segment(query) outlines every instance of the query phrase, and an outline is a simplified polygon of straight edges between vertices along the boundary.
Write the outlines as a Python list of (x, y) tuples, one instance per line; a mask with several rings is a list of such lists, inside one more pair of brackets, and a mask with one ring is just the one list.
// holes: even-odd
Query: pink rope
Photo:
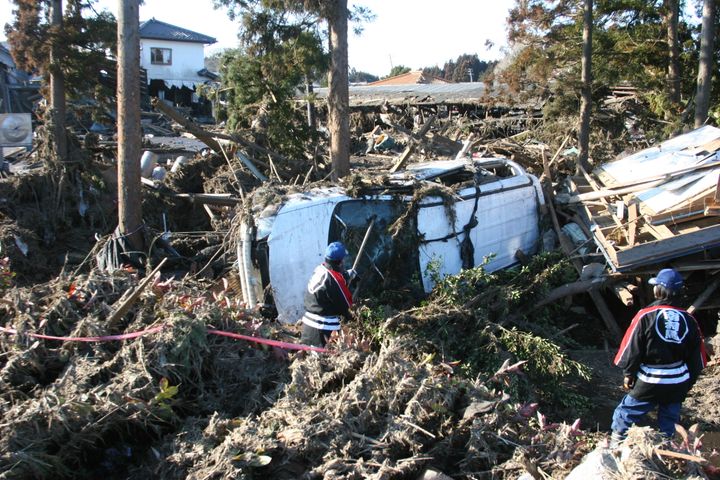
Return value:
[[(118, 341), (128, 340), (140, 337), (148, 334), (160, 332), (166, 325), (159, 325), (159, 326), (135, 332), (115, 335), (86, 337), (72, 337), (56, 336), (34, 333), (26, 333), (30, 337), (48, 340), (53, 340), (67, 342), (95, 342)], [(207, 333), (215, 335), (227, 337), (276, 347), (288, 350), (296, 350), (313, 351), (323, 353), (327, 353), (328, 349), (300, 344), (295, 344), (257, 337), (248, 336), (214, 329), (208, 329)], [(0, 327), (0, 332), (8, 334), (17, 335), (18, 331), (12, 328)]]
[[(164, 324), (156, 327), (131, 333), (105, 336), (83, 337), (68, 337), (54, 336), (35, 333), (27, 333), (28, 336), (35, 338), (50, 340), (55, 340), (67, 342), (92, 342), (119, 341), (133, 339), (144, 335), (161, 331), (164, 327)], [(17, 330), (15, 329), (0, 327), (0, 332), (16, 335), (18, 334)]]
[(298, 344), (289, 343), (257, 337), (248, 336), (234, 333), (217, 330), (209, 328), (208, 333), (215, 335), (253, 342), (272, 346), (284, 349), (293, 350), (316, 351), (316, 352), (325, 353), (329, 351), (324, 348)]

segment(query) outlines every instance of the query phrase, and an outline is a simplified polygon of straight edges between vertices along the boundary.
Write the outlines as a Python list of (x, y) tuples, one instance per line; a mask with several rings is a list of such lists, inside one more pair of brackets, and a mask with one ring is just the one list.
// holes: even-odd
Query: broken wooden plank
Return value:
[(622, 282), (619, 282), (612, 285), (611, 289), (618, 299), (627, 307), (632, 307), (634, 304), (634, 297), (632, 293), (626, 288), (626, 284)]
[(617, 269), (626, 270), (644, 265), (682, 256), (699, 251), (707, 250), (720, 245), (720, 225), (713, 225), (694, 232), (675, 235), (670, 238), (643, 243), (630, 248), (617, 251)]
[(720, 175), (718, 175), (718, 181), (715, 190), (713, 198), (705, 202), (704, 216), (715, 216), (720, 215)]
[(720, 276), (713, 281), (706, 288), (698, 297), (687, 310), (691, 314), (692, 314), (705, 303), (712, 294), (713, 294), (720, 284)]
[(704, 457), (678, 452), (657, 448), (655, 448), (654, 451), (658, 456), (668, 457), (672, 458), (685, 460), (694, 462), (699, 463), (707, 463), (707, 461)]
[(235, 155), (251, 172), (253, 175), (261, 181), (264, 182), (268, 181), (268, 178), (260, 172), (250, 159), (241, 152), (239, 150)]
[[(572, 256), (571, 253), (574, 249), (573, 243), (569, 240), (560, 227), (554, 207), (553, 197), (551, 188), (544, 191), (546, 197), (553, 225), (557, 235), (562, 249), (567, 257), (570, 258), (571, 262), (576, 269), (579, 275), (582, 271), (582, 264), (579, 259)], [(623, 333), (614, 318), (602, 296), (595, 289), (588, 292), (595, 305), (602, 319), (612, 336), (615, 342), (619, 343), (622, 338)]]
[(418, 138), (423, 138), (428, 132), (431, 127), (437, 118), (437, 114), (433, 114), (432, 116), (427, 119), (425, 123), (422, 127), (417, 133)]
[(646, 222), (640, 229), (649, 233), (658, 240), (665, 240), (674, 236), (673, 232), (667, 227), (663, 225), (653, 225)]
[(638, 209), (636, 201), (631, 201), (628, 206), (628, 220), (627, 224), (628, 228), (628, 235), (627, 240), (628, 246), (632, 247), (635, 244), (638, 224)]
[(209, 204), (229, 206), (233, 206), (242, 202), (238, 197), (233, 197), (229, 194), (213, 194), (191, 193), (187, 194), (183, 193), (176, 193), (170, 195), (176, 198), (182, 198), (189, 199), (190, 201), (202, 204)]
[(396, 162), (390, 170), (390, 173), (395, 173), (399, 169), (403, 167), (414, 150), (415, 147), (413, 143), (409, 143), (405, 150), (402, 153)]
[(163, 258), (161, 262), (157, 266), (136, 288), (121, 304), (105, 322), (109, 325), (114, 325), (118, 320), (122, 319), (132, 306), (139, 299), (140, 295), (154, 278), (155, 276), (160, 270), (167, 260), (167, 258)]

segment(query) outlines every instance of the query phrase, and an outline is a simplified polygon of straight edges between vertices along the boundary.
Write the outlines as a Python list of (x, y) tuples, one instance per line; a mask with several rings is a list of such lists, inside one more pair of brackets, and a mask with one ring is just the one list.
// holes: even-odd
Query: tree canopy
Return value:
[[(61, 69), (66, 79), (68, 94), (72, 95), (93, 90), (96, 86), (101, 68), (110, 68), (111, 63), (106, 57), (116, 51), (117, 27), (114, 15), (107, 11), (99, 12), (93, 7), (97, 0), (66, 0), (63, 18), (63, 25), (61, 29), (52, 28), (49, 19), (50, 0), (13, 0), (15, 17), (13, 23), (4, 26), (14, 59), (19, 68), (47, 76), (53, 68)], [(62, 61), (54, 65), (50, 64), (50, 47), (54, 44)]]
[(460, 82), (481, 81), (485, 74), (491, 71), (496, 62), (480, 61), (477, 54), (462, 54), (454, 60), (451, 59), (445, 62), (444, 66), (441, 68), (437, 66), (424, 68), (422, 72), (452, 82)]
[[(671, 116), (676, 123), (682, 114), (668, 89), (668, 65), (671, 57), (668, 42), (668, 26), (671, 4), (670, 0), (595, 0), (594, 7), (592, 58), (593, 74), (592, 94), (595, 103), (608, 93), (613, 86), (624, 84), (635, 87), (654, 115), (661, 118)], [(552, 100), (545, 113), (562, 115), (578, 111), (579, 105), (583, 1), (578, 0), (517, 0), (508, 17), (509, 40), (511, 48), (511, 58), (495, 76), (508, 87), (513, 95), (521, 94), (545, 97)], [(684, 105), (694, 97), (694, 77), (697, 70), (697, 27), (681, 14), (677, 27), (677, 38), (680, 93)], [(718, 99), (717, 90), (712, 97)]]

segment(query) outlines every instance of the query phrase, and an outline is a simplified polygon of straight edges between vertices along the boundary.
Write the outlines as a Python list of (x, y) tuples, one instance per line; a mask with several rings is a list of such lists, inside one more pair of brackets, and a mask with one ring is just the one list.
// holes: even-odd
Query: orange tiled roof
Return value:
[(421, 70), (413, 71), (387, 78), (374, 82), (368, 83), (368, 86), (393, 85), (429, 84), (448, 83), (452, 83), (443, 79), (429, 75), (424, 74)]

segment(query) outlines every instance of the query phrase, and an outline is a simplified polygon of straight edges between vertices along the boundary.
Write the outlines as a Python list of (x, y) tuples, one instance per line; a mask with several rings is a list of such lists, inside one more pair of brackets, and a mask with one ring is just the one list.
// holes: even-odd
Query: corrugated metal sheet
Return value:
[[(484, 83), (480, 82), (466, 83), (431, 84), (364, 86), (351, 86), (349, 90), (351, 107), (370, 106), (379, 106), (387, 102), (393, 105), (413, 105), (462, 104), (469, 104), (486, 105), (497, 101), (497, 94), (488, 92)], [(321, 88), (316, 90), (318, 97), (323, 98), (327, 97), (328, 88)]]

